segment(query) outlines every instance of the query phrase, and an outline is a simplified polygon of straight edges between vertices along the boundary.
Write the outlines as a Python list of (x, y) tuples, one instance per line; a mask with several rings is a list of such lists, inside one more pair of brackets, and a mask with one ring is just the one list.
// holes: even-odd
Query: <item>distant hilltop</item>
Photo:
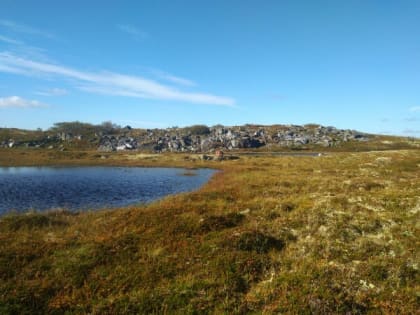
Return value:
[(233, 150), (266, 148), (274, 150), (284, 148), (302, 150), (300, 149), (327, 148), (338, 147), (348, 143), (355, 143), (368, 142), (376, 136), (348, 129), (344, 130), (329, 126), (327, 127), (315, 124), (301, 125), (272, 125), (268, 126), (258, 125), (226, 126), (218, 125), (210, 127), (203, 125), (197, 125), (181, 128), (175, 127), (163, 129), (134, 129), (129, 126), (121, 127), (110, 122), (106, 122), (99, 125), (77, 122), (62, 122), (45, 131), (39, 130), (33, 131), (5, 128), (0, 129), (0, 148), (41, 148), (61, 150), (77, 148), (95, 149), (102, 152), (123, 151), (129, 151), (133, 150), (155, 152), (212, 152), (216, 150)]

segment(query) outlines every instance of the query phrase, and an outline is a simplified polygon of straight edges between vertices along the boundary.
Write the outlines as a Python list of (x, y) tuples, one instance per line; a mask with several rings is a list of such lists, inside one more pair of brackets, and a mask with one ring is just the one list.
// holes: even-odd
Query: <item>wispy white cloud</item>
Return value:
[(44, 96), (61, 96), (69, 94), (67, 93), (69, 92), (65, 89), (57, 88), (50, 88), (52, 89), (40, 90), (42, 91), (37, 91), (36, 94)]
[(55, 38), (55, 35), (50, 32), (33, 27), (22, 24), (20, 24), (10, 20), (0, 19), (0, 27), (6, 29), (7, 29), (15, 33), (19, 33), (31, 35), (39, 36), (47, 38)]
[(22, 69), (17, 68), (12, 66), (9, 66), (5, 64), (1, 64), (1, 61), (0, 64), (0, 72), (4, 72), (16, 74), (26, 75), (30, 75), (30, 73), (29, 72)]
[(411, 112), (420, 112), (420, 106), (412, 106), (414, 107), (410, 107), (409, 110)]
[(39, 107), (43, 107), (47, 106), (47, 105), (35, 100), (30, 100), (22, 98), (18, 96), (12, 96), (8, 97), (0, 98), (0, 108), (18, 108)]
[(114, 87), (110, 88), (106, 86), (88, 85), (80, 85), (76, 87), (83, 91), (98, 94), (104, 95), (121, 96), (125, 97), (144, 98), (153, 98), (146, 94), (138, 92), (121, 89)]
[[(7, 49), (21, 56), (25, 56), (27, 58), (35, 58), (38, 60), (48, 60), (46, 54), (46, 50), (42, 48), (30, 45), (20, 39), (16, 39), (14, 35), (13, 38), (9, 36), (5, 36), (4, 34), (0, 34), (0, 42), (6, 43)], [(2, 24), (5, 21), (0, 19), (0, 31), (2, 28)], [(7, 23), (12, 23), (11, 21)]]
[(158, 70), (152, 70), (152, 74), (156, 76), (158, 78), (165, 81), (173, 83), (179, 85), (192, 87), (197, 85), (194, 81), (180, 77)]
[(119, 30), (132, 36), (137, 39), (146, 39), (149, 35), (148, 33), (132, 25), (126, 24), (118, 24), (117, 27)]
[(53, 76), (61, 78), (70, 79), (77, 82), (78, 87), (86, 91), (97, 93), (153, 99), (188, 102), (193, 103), (217, 105), (235, 107), (235, 101), (233, 98), (215, 95), (207, 93), (200, 93), (186, 92), (160, 83), (156, 81), (137, 76), (133, 76), (110, 72), (87, 72), (59, 65), (48, 63), (34, 61), (16, 56), (7, 52), (2, 52), (0, 55), (0, 70), (16, 73), (22, 72), (37, 75)]
[(22, 45), (23, 43), (24, 42), (14, 39), (1, 35), (0, 36), (0, 41), (10, 44), (17, 45)]

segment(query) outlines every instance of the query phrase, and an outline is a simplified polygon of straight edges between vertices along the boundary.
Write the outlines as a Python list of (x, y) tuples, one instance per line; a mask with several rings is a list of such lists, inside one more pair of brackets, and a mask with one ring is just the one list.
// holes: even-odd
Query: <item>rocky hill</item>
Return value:
[(149, 130), (138, 136), (134, 136), (130, 132), (118, 135), (102, 135), (99, 141), (98, 150), (105, 151), (145, 149), (157, 152), (210, 152), (217, 149), (230, 150), (253, 148), (259, 148), (264, 146), (297, 147), (312, 144), (328, 147), (335, 146), (343, 142), (350, 141), (365, 141), (369, 139), (367, 135), (350, 130), (339, 130), (333, 127), (313, 126), (309, 127), (303, 126), (272, 126), (268, 127), (260, 126), (247, 125), (236, 127), (217, 126), (210, 128), (203, 126), (195, 126), (181, 129), (175, 128), (160, 130)]
[(264, 147), (279, 148), (283, 147), (292, 148), (302, 148), (306, 146), (329, 147), (335, 147), (347, 142), (353, 142), (370, 141), (371, 135), (352, 130), (345, 130), (313, 124), (301, 126), (297, 125), (274, 125), (270, 126), (252, 125), (235, 126), (231, 127), (219, 125), (211, 127), (200, 125), (182, 128), (175, 127), (164, 129), (134, 129), (128, 126), (123, 128), (109, 123), (96, 126), (77, 122), (71, 123), (59, 123), (47, 131), (29, 131), (14, 129), (0, 129), (0, 147), (7, 148), (21, 147), (30, 148), (43, 148), (63, 150), (67, 147), (76, 147), (96, 149), (105, 152), (131, 150), (161, 152), (211, 152), (218, 149), (226, 150), (253, 149)]

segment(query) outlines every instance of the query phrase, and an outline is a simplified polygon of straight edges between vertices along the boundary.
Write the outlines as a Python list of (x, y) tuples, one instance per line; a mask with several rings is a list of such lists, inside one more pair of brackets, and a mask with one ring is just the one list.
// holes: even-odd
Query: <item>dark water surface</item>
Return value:
[(0, 215), (12, 210), (22, 212), (30, 209), (43, 210), (62, 208), (73, 210), (95, 209), (125, 206), (132, 204), (145, 203), (161, 198), (167, 195), (194, 190), (206, 183), (215, 171), (208, 169), (189, 170), (170, 168), (113, 167), (0, 167)]

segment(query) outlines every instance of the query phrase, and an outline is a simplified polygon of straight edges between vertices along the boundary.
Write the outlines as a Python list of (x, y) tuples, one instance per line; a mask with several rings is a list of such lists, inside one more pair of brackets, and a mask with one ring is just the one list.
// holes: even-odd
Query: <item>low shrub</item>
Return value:
[(226, 228), (230, 228), (234, 227), (238, 225), (243, 221), (244, 217), (244, 215), (239, 213), (228, 213), (227, 215), (217, 216), (214, 215), (206, 217), (201, 223), (200, 226), (201, 231), (206, 232), (221, 230)]
[(245, 232), (241, 234), (236, 242), (236, 248), (240, 250), (249, 251), (254, 251), (258, 253), (266, 253), (272, 249), (279, 250), (283, 249), (285, 245), (284, 241), (262, 233), (257, 231), (248, 231), (250, 232)]

